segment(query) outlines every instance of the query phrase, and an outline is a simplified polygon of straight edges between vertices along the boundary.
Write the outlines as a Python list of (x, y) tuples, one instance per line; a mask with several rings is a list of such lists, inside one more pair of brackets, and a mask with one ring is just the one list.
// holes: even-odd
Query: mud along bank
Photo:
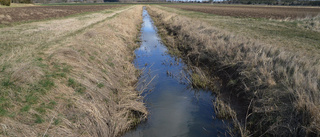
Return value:
[[(147, 112), (134, 86), (137, 79), (136, 70), (132, 62), (134, 54), (133, 50), (138, 46), (135, 42), (139, 32), (141, 22), (142, 6), (128, 6), (115, 10), (103, 11), (89, 15), (79, 16), (55, 20), (22, 24), (17, 26), (1, 28), (0, 33), (1, 45), (0, 78), (1, 84), (0, 111), (1, 135), (7, 136), (118, 136), (145, 118)], [(11, 38), (18, 37), (18, 39)]]
[[(221, 81), (222, 90), (217, 90), (218, 98), (215, 105), (219, 115), (231, 117), (238, 126), (239, 132), (242, 136), (252, 135), (255, 136), (265, 135), (280, 136), (292, 136), (319, 135), (320, 127), (319, 104), (320, 106), (319, 96), (320, 74), (319, 55), (314, 55), (310, 56), (301, 52), (292, 52), (276, 45), (268, 45), (261, 43), (257, 40), (236, 35), (214, 27), (202, 22), (173, 13), (162, 10), (156, 6), (149, 6), (148, 10), (160, 32), (165, 43), (170, 48), (170, 52), (174, 53), (183, 57), (186, 62), (201, 74), (193, 79), (194, 83), (199, 83), (203, 87), (212, 87), (212, 81), (218, 77)], [(240, 104), (240, 109), (236, 109), (239, 104), (232, 104), (233, 97), (245, 103)]]

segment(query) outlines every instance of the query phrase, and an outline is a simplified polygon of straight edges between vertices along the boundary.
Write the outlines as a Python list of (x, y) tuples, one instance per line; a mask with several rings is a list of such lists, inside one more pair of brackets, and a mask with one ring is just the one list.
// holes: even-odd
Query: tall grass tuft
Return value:
[(0, 28), (0, 118), (3, 129), (0, 133), (0, 136), (101, 136), (113, 137), (119, 136), (146, 118), (147, 111), (138, 92), (135, 88), (134, 83), (137, 79), (134, 73), (136, 69), (132, 63), (133, 57), (133, 51), (138, 45), (133, 42), (139, 34), (138, 28), (142, 21), (142, 6), (126, 6), (119, 9), (112, 9), (113, 12), (102, 11), (60, 19), (28, 23), (14, 26)]
[(222, 81), (224, 86), (231, 90), (231, 94), (248, 102), (252, 101), (251, 105), (245, 103), (249, 108), (246, 122), (242, 121), (243, 126), (249, 131), (246, 135), (263, 136), (267, 135), (288, 136), (303, 136), (320, 135), (320, 95), (319, 91), (320, 79), (320, 59), (319, 55), (308, 55), (297, 52), (291, 52), (275, 45), (268, 45), (252, 39), (240, 36), (236, 36), (231, 33), (220, 30), (203, 22), (163, 11), (153, 6), (148, 8), (150, 15), (154, 18), (155, 22), (158, 27), (160, 32), (166, 33), (167, 37), (164, 37), (165, 43), (172, 48), (179, 49), (188, 62), (199, 67), (209, 71), (214, 76), (219, 76)]

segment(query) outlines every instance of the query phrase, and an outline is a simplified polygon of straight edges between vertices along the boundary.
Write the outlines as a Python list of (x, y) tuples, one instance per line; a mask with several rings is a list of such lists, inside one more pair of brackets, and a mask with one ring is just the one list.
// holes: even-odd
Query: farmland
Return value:
[[(147, 118), (149, 113), (143, 97), (151, 94), (158, 103), (148, 106), (156, 108), (152, 117), (163, 129), (159, 130), (157, 126), (152, 128), (157, 134), (171, 126), (176, 127), (166, 134), (186, 135), (191, 127), (198, 130), (191, 132), (196, 135), (209, 133), (206, 128), (197, 125), (189, 126), (190, 123), (202, 124), (197, 117), (205, 117), (202, 112), (209, 113), (206, 126), (211, 127), (211, 119), (218, 119), (220, 125), (226, 124), (222, 120), (232, 121), (232, 125), (226, 133), (236, 136), (320, 136), (320, 130), (320, 85), (320, 7), (308, 7), (202, 4), (150, 4), (143, 10), (142, 3), (127, 4), (83, 3), (64, 4), (27, 5), (30, 7), (12, 7), (0, 8), (0, 119), (1, 125), (0, 136), (120, 136)], [(207, 99), (199, 110), (197, 99), (198, 92)], [(135, 57), (149, 62), (140, 62), (138, 70), (135, 66)], [(219, 132), (224, 129), (212, 126)], [(152, 90), (165, 92), (153, 94)], [(156, 71), (160, 76), (151, 77)], [(142, 25), (146, 17), (149, 21)], [(139, 83), (144, 83), (140, 91)], [(154, 132), (146, 130), (150, 136)], [(155, 87), (163, 85), (170, 85), (166, 87)], [(189, 88), (194, 88), (196, 92), (189, 90)], [(186, 132), (180, 133), (181, 128)], [(156, 117), (162, 115), (163, 119)], [(188, 95), (184, 93), (188, 89)], [(154, 49), (151, 53), (150, 47)]]
[[(248, 38), (257, 40), (267, 44), (275, 45), (282, 48), (286, 47), (286, 50), (292, 50), (302, 52), (306, 51), (307, 53), (313, 52), (319, 54), (320, 29), (320, 16), (313, 17), (307, 16), (303, 16), (302, 19), (280, 19), (258, 18), (239, 17), (229, 16), (221, 16), (216, 14), (199, 12), (187, 10), (182, 10), (178, 8), (168, 8), (169, 4), (168, 6), (161, 6), (160, 8), (164, 10), (172, 12), (208, 23), (212, 26), (220, 30), (224, 30), (230, 32), (234, 34), (248, 37)], [(212, 5), (208, 6), (203, 6), (213, 10), (219, 6)], [(236, 5), (244, 10), (247, 7), (256, 7), (254, 6), (246, 6)], [(283, 7), (275, 6), (269, 6), (267, 7), (280, 9)], [(241, 14), (241, 9), (240, 11), (234, 10), (237, 14)], [(308, 9), (312, 10), (314, 8), (319, 8), (317, 7), (309, 7)], [(283, 14), (284, 18), (288, 17), (288, 14)], [(232, 8), (228, 9), (226, 5), (225, 10), (233, 10)], [(252, 12), (249, 14), (258, 14), (260, 13)], [(185, 6), (187, 7), (189, 5), (182, 5), (182, 7)], [(271, 9), (267, 12), (273, 12)], [(181, 6), (177, 5), (171, 5), (174, 6)], [(314, 15), (318, 15), (315, 12)]]
[(225, 16), (242, 17), (249, 18), (247, 17), (253, 18), (257, 18), (278, 19), (292, 19), (301, 18), (312, 17), (316, 16), (320, 14), (320, 8), (318, 7), (300, 7), (278, 6), (246, 6), (238, 5), (232, 6), (226, 5), (228, 6), (222, 5), (166, 5), (166, 7), (170, 7), (175, 8), (186, 10), (202, 12), (212, 14)]
[(89, 6), (85, 5), (78, 6), (74, 5), (76, 6), (38, 6), (28, 7), (8, 8), (0, 8), (0, 24), (8, 24), (14, 22), (28, 21), (35, 20), (41, 20), (46, 19), (63, 17), (67, 16), (89, 12), (93, 12), (98, 11), (105, 10), (113, 8), (121, 7), (121, 5), (93, 5)]

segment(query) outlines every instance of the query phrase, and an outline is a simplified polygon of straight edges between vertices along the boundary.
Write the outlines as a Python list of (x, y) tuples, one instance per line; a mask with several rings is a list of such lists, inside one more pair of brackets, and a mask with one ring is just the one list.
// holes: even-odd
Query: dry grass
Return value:
[(145, 118), (147, 112), (134, 86), (136, 80), (135, 69), (131, 62), (133, 58), (133, 49), (137, 46), (134, 41), (139, 33), (138, 30), (142, 21), (142, 6), (135, 6), (133, 7), (126, 7), (110, 12), (103, 12), (57, 20), (24, 24), (18, 26), (2, 28), (0, 35), (1, 40), (0, 80), (1, 82), (0, 117), (2, 129), (0, 134), (8, 136), (117, 136), (130, 128)]
[(320, 43), (320, 33), (316, 31), (312, 31), (303, 27), (305, 23), (298, 21), (301, 19), (293, 20), (287, 19), (277, 20), (273, 19), (253, 18), (236, 17), (224, 16), (220, 16), (206, 13), (190, 11), (182, 10), (160, 6), (158, 6), (159, 8), (169, 12), (171, 12), (205, 22), (214, 27), (218, 29), (226, 31), (231, 32), (235, 35), (239, 35), (249, 37), (260, 41), (266, 44), (279, 46), (284, 47), (288, 50), (299, 52), (307, 52), (304, 54), (309, 54), (313, 52), (312, 54), (319, 54), (320, 52), (318, 49), (320, 48), (319, 41)]
[(214, 101), (215, 110), (215, 114), (216, 114), (218, 118), (223, 119), (232, 119), (233, 121), (233, 127), (228, 127), (228, 134), (233, 137), (233, 136), (237, 136), (246, 137), (251, 136), (249, 131), (248, 131), (246, 126), (247, 118), (251, 115), (247, 115), (247, 117), (246, 117), (243, 125), (238, 119), (237, 113), (230, 107), (230, 104), (224, 103), (226, 102), (222, 100), (218, 97), (216, 97)]
[(166, 44), (179, 50), (189, 63), (200, 67), (215, 76), (219, 76), (223, 82), (223, 85), (229, 90), (231, 95), (244, 100), (244, 106), (248, 107), (251, 100), (253, 100), (249, 108), (247, 122), (242, 122), (244, 127), (250, 131), (249, 135), (260, 136), (258, 135), (297, 136), (311, 136), (320, 134), (320, 107), (319, 94), (320, 72), (319, 54), (305, 55), (306, 51), (300, 52), (297, 50), (288, 50), (287, 47), (280, 47), (276, 45), (269, 45), (261, 43), (259, 41), (230, 33), (214, 27), (206, 23), (172, 13), (166, 12), (154, 6), (148, 9), (150, 14), (155, 20), (160, 32), (167, 34), (164, 38)]
[(298, 26), (302, 28), (303, 29), (308, 29), (308, 30), (320, 32), (320, 12), (319, 15), (315, 17), (309, 17), (302, 19), (298, 19)]

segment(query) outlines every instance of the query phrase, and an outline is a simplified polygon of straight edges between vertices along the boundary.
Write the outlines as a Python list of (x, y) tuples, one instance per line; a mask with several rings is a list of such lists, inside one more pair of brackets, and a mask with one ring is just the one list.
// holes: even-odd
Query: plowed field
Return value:
[(38, 20), (44, 19), (61, 17), (68, 16), (74, 14), (82, 13), (87, 12), (91, 12), (103, 10), (122, 6), (120, 5), (91, 5), (89, 6), (47, 6), (27, 7), (7, 8), (0, 8), (0, 24), (7, 24), (7, 23), (23, 21)]
[(185, 10), (195, 11), (213, 14), (225, 16), (243, 17), (262, 18), (266, 18), (279, 19), (292, 18), (290, 19), (310, 17), (320, 15), (320, 8), (318, 7), (295, 7), (273, 6), (243, 6), (237, 5), (239, 6), (223, 5), (216, 6), (214, 5), (164, 5), (167, 7), (177, 8)]

